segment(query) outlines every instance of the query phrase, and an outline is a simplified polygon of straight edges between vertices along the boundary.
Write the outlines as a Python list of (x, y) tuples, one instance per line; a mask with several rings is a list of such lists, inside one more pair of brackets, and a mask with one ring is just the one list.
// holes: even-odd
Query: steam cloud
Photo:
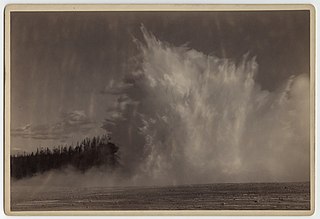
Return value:
[(104, 128), (112, 132), (114, 137), (121, 145), (121, 156), (134, 184), (146, 183), (153, 184), (173, 184), (219, 182), (276, 181), (301, 181), (309, 179), (309, 79), (307, 75), (291, 76), (283, 86), (272, 92), (261, 89), (254, 79), (259, 67), (254, 57), (244, 56), (241, 62), (237, 64), (232, 60), (207, 55), (185, 46), (176, 47), (160, 41), (142, 26), (145, 43), (136, 42), (141, 52), (141, 57), (137, 60), (139, 70), (128, 74), (120, 83), (109, 83), (109, 93), (118, 97), (113, 109), (115, 113), (106, 120)]

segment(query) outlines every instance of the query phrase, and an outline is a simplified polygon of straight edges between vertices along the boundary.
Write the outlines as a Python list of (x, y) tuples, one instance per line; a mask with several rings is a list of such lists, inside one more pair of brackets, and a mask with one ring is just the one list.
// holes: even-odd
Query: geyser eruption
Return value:
[(142, 55), (137, 60), (138, 70), (130, 73), (119, 82), (111, 81), (105, 90), (116, 97), (115, 105), (108, 110), (109, 114), (104, 126), (113, 136), (120, 145), (122, 162), (133, 184), (172, 184), (226, 182), (289, 181), (309, 181), (309, 80), (308, 75), (291, 76), (283, 86), (273, 91), (263, 90), (255, 80), (255, 76), (258, 72), (258, 64), (255, 58), (245, 54), (240, 64), (230, 59), (223, 59), (197, 51), (186, 46), (175, 46), (160, 41), (142, 26), (144, 42), (136, 42)]

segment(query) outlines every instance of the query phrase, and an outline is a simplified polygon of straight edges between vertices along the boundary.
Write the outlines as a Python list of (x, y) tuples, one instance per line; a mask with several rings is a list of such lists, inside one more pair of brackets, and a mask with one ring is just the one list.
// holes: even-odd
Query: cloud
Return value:
[(11, 129), (11, 135), (15, 137), (28, 138), (42, 140), (59, 140), (64, 141), (70, 137), (74, 134), (87, 132), (96, 127), (96, 123), (91, 120), (85, 113), (84, 111), (78, 110), (68, 112), (66, 113), (62, 113), (58, 121), (54, 123), (50, 124), (39, 124), (35, 125), (31, 124), (27, 124), (21, 127)]
[(109, 81), (109, 82), (105, 88), (99, 93), (103, 94), (107, 94), (114, 95), (122, 94), (124, 90), (126, 90), (130, 89), (133, 85), (130, 81), (121, 81), (117, 82), (113, 79)]
[[(139, 75), (135, 75), (127, 74), (122, 79), (118, 80), (110, 80), (103, 90), (100, 91), (100, 94), (113, 96), (114, 98), (113, 100), (106, 110), (106, 116), (105, 123), (112, 125), (119, 121), (123, 121), (127, 120), (125, 115), (128, 110), (133, 107), (138, 106), (139, 102), (135, 97), (134, 99), (133, 94), (137, 92), (136, 85), (138, 78), (139, 80)], [(130, 92), (130, 95), (126, 94)], [(105, 128), (105, 126), (102, 127)]]

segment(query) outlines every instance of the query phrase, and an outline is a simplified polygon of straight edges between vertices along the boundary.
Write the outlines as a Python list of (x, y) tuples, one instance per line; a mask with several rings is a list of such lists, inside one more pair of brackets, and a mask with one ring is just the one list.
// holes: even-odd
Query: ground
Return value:
[(232, 183), (228, 184), (224, 184), (186, 185), (181, 186), (159, 187), (80, 187), (76, 188), (72, 187), (45, 187), (11, 186), (11, 211), (18, 211), (79, 210), (185, 210), (310, 210), (310, 183)]

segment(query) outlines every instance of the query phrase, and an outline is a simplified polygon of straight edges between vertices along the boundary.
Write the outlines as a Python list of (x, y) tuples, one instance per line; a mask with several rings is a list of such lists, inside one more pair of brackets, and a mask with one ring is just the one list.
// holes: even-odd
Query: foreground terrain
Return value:
[(231, 184), (219, 184), (189, 185), (166, 187), (84, 187), (77, 188), (71, 187), (54, 187), (46, 188), (42, 187), (12, 186), (11, 191), (11, 207), (12, 211), (31, 211), (54, 210), (176, 210), (180, 209), (189, 210), (306, 210), (310, 209), (310, 187), (309, 183), (233, 183)]

